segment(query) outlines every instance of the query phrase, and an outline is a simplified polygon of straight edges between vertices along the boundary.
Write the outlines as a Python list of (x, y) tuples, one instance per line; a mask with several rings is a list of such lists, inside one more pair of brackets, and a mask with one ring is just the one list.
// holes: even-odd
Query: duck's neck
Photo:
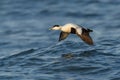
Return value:
[(61, 25), (58, 29), (58, 30), (62, 30), (62, 26)]

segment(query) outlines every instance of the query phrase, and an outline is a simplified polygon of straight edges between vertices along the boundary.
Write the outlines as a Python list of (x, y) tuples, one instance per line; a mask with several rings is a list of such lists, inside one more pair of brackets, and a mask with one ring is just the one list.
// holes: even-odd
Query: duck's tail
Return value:
[(86, 30), (89, 32), (93, 32), (93, 30), (89, 29)]

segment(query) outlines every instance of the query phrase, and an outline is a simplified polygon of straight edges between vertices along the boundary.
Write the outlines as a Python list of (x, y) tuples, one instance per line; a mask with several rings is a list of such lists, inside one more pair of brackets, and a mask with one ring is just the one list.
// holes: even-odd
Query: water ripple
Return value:
[[(0, 0), (0, 6), (1, 4), (0, 11), (1, 9), (0, 16), (0, 57), (0, 79), (5, 80), (62, 80), (116, 80), (120, 80), (120, 63), (120, 36), (118, 35), (120, 31), (120, 20), (119, 22), (120, 14), (119, 16), (120, 10), (120, 0), (115, 0), (117, 1), (111, 0), (71, 0), (67, 1), (63, 0), (43, 0), (41, 3), (41, 0)], [(58, 37), (59, 37), (57, 32), (49, 31), (48, 28), (55, 24), (63, 25), (70, 22), (82, 25), (88, 28), (93, 29), (93, 33), (90, 34), (93, 39), (95, 44), (92, 46), (86, 45), (82, 40), (71, 35), (66, 39), (60, 42), (57, 41)]]

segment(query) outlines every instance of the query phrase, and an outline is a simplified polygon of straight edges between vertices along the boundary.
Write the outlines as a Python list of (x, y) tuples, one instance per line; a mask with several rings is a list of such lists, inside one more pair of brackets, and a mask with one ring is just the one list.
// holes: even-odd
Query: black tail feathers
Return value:
[(93, 32), (93, 30), (89, 29), (86, 30), (89, 32)]

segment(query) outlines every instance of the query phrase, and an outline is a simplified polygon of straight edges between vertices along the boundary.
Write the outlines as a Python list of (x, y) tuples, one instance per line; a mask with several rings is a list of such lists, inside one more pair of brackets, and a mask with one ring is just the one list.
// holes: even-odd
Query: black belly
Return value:
[(72, 28), (71, 27), (71, 32), (72, 34), (76, 34), (76, 29)]

